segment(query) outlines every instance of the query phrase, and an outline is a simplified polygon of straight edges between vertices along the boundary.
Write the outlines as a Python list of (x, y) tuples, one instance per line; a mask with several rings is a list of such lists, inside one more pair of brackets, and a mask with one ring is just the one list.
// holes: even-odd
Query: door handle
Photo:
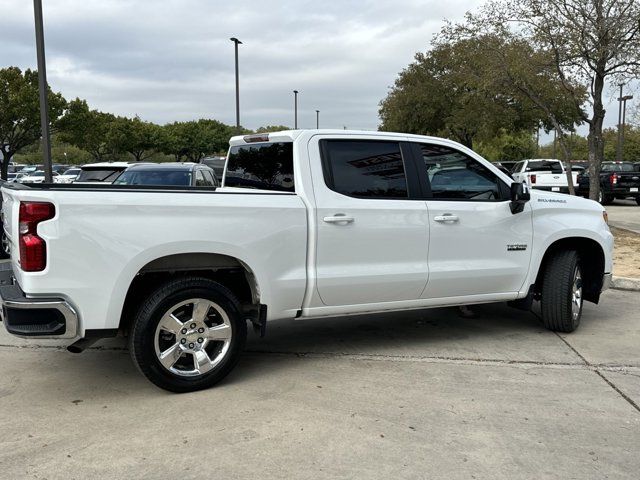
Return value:
[(344, 214), (336, 214), (333, 216), (328, 216), (323, 218), (323, 221), (327, 223), (342, 223), (346, 224), (354, 222), (354, 218), (352, 217), (347, 216)]
[(459, 217), (455, 215), (451, 214), (445, 214), (443, 215), (434, 217), (434, 221), (443, 223), (450, 222), (457, 222), (459, 221)]

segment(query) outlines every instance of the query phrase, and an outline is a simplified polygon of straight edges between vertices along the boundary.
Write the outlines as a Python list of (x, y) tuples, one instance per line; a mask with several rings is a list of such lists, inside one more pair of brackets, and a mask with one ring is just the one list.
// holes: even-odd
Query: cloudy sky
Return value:
[[(466, 11), (481, 4), (483, 0), (414, 0), (270, 1), (166, 0), (162, 1), (126, 0), (43, 0), (49, 84), (67, 98), (84, 97), (93, 108), (161, 123), (200, 118), (214, 118), (229, 124), (235, 123), (233, 43), (228, 38), (235, 36), (244, 42), (240, 49), (241, 124), (250, 129), (269, 124), (293, 125), (293, 89), (299, 90), (299, 127), (315, 127), (315, 109), (320, 110), (321, 127), (376, 129), (378, 104), (400, 70), (411, 61), (416, 51), (425, 50), (445, 19), (460, 20)], [(36, 66), (32, 2), (25, 0), (0, 0), (0, 67), (11, 65), (27, 68)], [(606, 124), (615, 124), (617, 109), (610, 108)]]

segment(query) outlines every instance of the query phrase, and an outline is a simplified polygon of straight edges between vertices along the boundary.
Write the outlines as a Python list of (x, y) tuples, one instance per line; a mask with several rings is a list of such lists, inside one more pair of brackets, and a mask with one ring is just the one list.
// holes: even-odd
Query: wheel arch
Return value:
[(149, 294), (163, 283), (171, 279), (183, 276), (199, 276), (217, 281), (234, 293), (241, 305), (246, 307), (259, 306), (262, 294), (256, 274), (246, 262), (235, 256), (221, 253), (199, 252), (186, 252), (162, 255), (146, 262), (137, 270), (130, 280), (120, 308), (118, 328), (125, 331), (134, 315), (139, 299)]
[(559, 239), (550, 244), (547, 248), (541, 261), (535, 278), (536, 292), (539, 293), (541, 288), (543, 275), (547, 265), (550, 260), (556, 252), (564, 250), (576, 250), (580, 258), (583, 280), (584, 284), (583, 288), (584, 294), (584, 299), (594, 303), (598, 303), (603, 285), (603, 276), (605, 272), (605, 254), (602, 245), (597, 241), (591, 238), (579, 236), (572, 236)]

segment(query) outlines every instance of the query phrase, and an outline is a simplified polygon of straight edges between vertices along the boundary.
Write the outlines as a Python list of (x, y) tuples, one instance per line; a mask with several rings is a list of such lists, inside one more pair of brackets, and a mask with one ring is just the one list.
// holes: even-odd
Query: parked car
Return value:
[(73, 168), (67, 169), (64, 173), (57, 176), (53, 179), (55, 183), (59, 183), (66, 184), (71, 183), (76, 180), (81, 172), (81, 168)]
[[(600, 188), (598, 198), (599, 202), (604, 205), (611, 204), (615, 198), (623, 199), (631, 197), (635, 199), (637, 204), (640, 205), (640, 172), (636, 172), (632, 163), (628, 162), (603, 162), (600, 174)], [(585, 171), (578, 176), (576, 193), (585, 197), (589, 196), (590, 188), (588, 171)]]
[(27, 175), (23, 173), (8, 173), (7, 176), (7, 181), (11, 183), (18, 181), (25, 176)]
[(79, 352), (100, 338), (127, 331), (132, 358), (146, 377), (164, 389), (182, 393), (209, 387), (225, 377), (237, 363), (247, 336), (247, 320), (264, 336), (269, 320), (303, 319), (410, 309), (510, 301), (511, 306), (527, 310), (539, 299), (542, 323), (551, 330), (569, 333), (579, 326), (584, 300), (596, 303), (611, 280), (613, 240), (602, 205), (580, 197), (529, 190), (469, 149), (449, 140), (415, 135), (335, 130), (300, 130), (232, 137), (223, 185), (217, 189), (198, 187), (136, 188), (3, 184), (5, 228), (13, 248), (11, 266), (0, 272), (0, 279), (16, 279), (0, 285), (5, 327), (12, 335), (73, 340), (69, 350)]
[[(45, 172), (41, 170), (37, 170), (26, 175), (17, 180), (18, 183), (45, 183)], [(55, 179), (58, 175), (56, 172), (52, 172), (52, 176), (55, 183)]]
[(99, 162), (81, 166), (81, 171), (77, 177), (73, 182), (75, 184), (86, 184), (101, 183), (112, 184), (121, 173), (134, 164), (127, 162)]
[[(555, 159), (531, 159), (519, 162), (515, 165), (512, 171), (512, 176), (515, 181), (519, 182), (523, 182), (535, 189), (568, 194), (569, 190), (567, 178), (563, 162)], [(578, 172), (574, 171), (572, 166), (572, 179), (574, 186), (576, 185)]]
[(193, 163), (162, 163), (160, 164), (152, 164), (132, 165), (127, 170), (120, 174), (114, 182), (114, 185), (129, 185), (133, 186), (137, 185), (158, 186), (186, 186), (217, 187), (218, 183), (213, 170), (205, 165)]

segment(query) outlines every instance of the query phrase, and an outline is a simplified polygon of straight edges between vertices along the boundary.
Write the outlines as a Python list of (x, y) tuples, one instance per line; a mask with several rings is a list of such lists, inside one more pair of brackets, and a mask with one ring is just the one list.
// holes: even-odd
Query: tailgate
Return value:
[[(539, 172), (528, 172), (528, 177), (530, 180), (530, 185), (534, 187), (549, 187), (553, 189), (555, 187), (568, 187), (566, 175), (565, 173)], [(531, 178), (532, 175), (535, 175), (537, 181), (533, 182)]]
[(624, 188), (629, 188), (631, 192), (638, 192), (637, 188), (640, 188), (640, 172), (617, 172), (617, 186)]
[(0, 216), (5, 233), (10, 242), (12, 238), (12, 231), (14, 224), (13, 219), (13, 215), (15, 199), (11, 191), (2, 187), (1, 193), (2, 195), (2, 208)]

